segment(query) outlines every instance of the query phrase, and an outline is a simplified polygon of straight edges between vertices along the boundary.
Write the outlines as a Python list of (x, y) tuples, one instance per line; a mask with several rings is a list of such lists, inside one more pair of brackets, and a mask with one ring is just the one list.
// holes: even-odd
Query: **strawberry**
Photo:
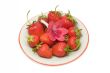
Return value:
[(62, 27), (69, 29), (67, 28), (74, 26), (75, 26), (73, 22), (71, 20), (70, 21), (66, 15), (64, 17), (63, 15), (61, 19), (62, 23)]
[(59, 20), (60, 20), (61, 16), (61, 13), (58, 11), (50, 11), (48, 15), (48, 20), (51, 21), (55, 22)]
[(68, 11), (68, 13), (63, 16), (62, 16), (61, 20), (62, 22), (62, 26), (68, 29), (68, 28), (73, 26), (74, 27), (76, 23), (77, 25), (77, 22), (70, 13), (70, 11)]
[(79, 39), (75, 39), (77, 38), (73, 36), (74, 37), (70, 37), (68, 40), (68, 42), (67, 42), (71, 49), (74, 51), (78, 50), (78, 49), (80, 46), (80, 40)]
[(68, 30), (68, 34), (71, 38), (73, 36), (79, 38), (80, 38), (81, 34), (80, 30), (81, 32), (81, 29), (79, 29), (76, 27), (70, 27)]
[(40, 36), (44, 33), (44, 29), (43, 24), (42, 24), (39, 22), (34, 22), (33, 24), (29, 25), (28, 29), (27, 27), (29, 35), (36, 35)]
[(39, 42), (39, 36), (35, 35), (30, 35), (32, 36), (28, 36), (28, 40), (27, 40), (31, 48), (32, 46), (32, 48), (35, 47)]
[(65, 49), (67, 45), (65, 42), (59, 42), (55, 44), (52, 48), (52, 52), (54, 56), (61, 57), (66, 56), (67, 53), (66, 53)]
[(38, 55), (45, 58), (51, 58), (52, 56), (52, 48), (51, 50), (47, 44), (43, 44), (37, 51)]
[(47, 44), (51, 46), (53, 43), (52, 39), (51, 41), (48, 34), (49, 33), (45, 33), (40, 37), (40, 41), (42, 41), (42, 42)]
[(70, 27), (68, 30), (68, 35), (71, 37), (72, 36), (76, 37), (75, 27)]

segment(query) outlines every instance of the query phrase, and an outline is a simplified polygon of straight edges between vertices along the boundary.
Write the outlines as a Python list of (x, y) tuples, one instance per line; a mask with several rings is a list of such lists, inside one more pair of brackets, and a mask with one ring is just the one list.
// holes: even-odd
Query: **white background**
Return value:
[[(0, 0), (0, 73), (57, 73), (81, 73), (110, 73), (110, 4), (109, 0)], [(21, 28), (26, 21), (26, 14), (28, 10), (31, 10), (31, 12), (29, 16), (30, 18), (34, 16), (38, 13), (42, 12), (46, 12), (55, 8), (56, 5), (59, 5), (58, 9), (63, 10), (61, 11), (67, 12), (67, 10), (71, 10), (71, 13), (78, 18), (84, 23), (88, 30), (89, 31), (90, 39), (89, 45), (86, 51), (80, 58), (73, 62), (66, 65), (53, 67), (41, 65), (34, 62), (27, 58), (21, 50), (18, 42), (18, 38), (19, 32)]]

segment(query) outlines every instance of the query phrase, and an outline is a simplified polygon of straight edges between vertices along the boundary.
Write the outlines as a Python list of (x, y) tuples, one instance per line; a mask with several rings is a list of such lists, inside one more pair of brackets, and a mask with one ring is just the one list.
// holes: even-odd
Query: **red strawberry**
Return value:
[(74, 27), (76, 23), (77, 25), (77, 22), (73, 17), (70, 12), (69, 10), (68, 13), (63, 16), (62, 17), (61, 21), (62, 20), (63, 27), (67, 28), (68, 30), (68, 28), (73, 26)]
[(45, 58), (51, 58), (52, 56), (52, 48), (51, 50), (47, 44), (43, 44), (37, 51), (38, 55)]
[(71, 37), (72, 36), (76, 37), (75, 27), (70, 27), (68, 30), (68, 35)]
[(52, 51), (53, 55), (57, 56), (58, 57), (62, 57), (66, 55), (67, 54), (65, 50), (65, 49), (67, 45), (65, 42), (60, 42), (56, 43), (52, 48)]
[(28, 37), (28, 42), (30, 46), (31, 47), (35, 47), (39, 42), (39, 36), (35, 35), (32, 35)]
[(61, 21), (62, 21), (62, 25), (63, 27), (68, 29), (70, 27), (75, 26), (75, 25), (71, 20), (70, 21), (66, 15), (64, 16), (62, 16)]
[(73, 36), (79, 38), (81, 37), (81, 31), (80, 33), (81, 29), (79, 29), (76, 27), (70, 27), (68, 30), (68, 34), (71, 38)]
[(42, 42), (47, 44), (51, 46), (53, 43), (52, 39), (51, 41), (48, 34), (46, 33), (45, 33), (40, 37), (40, 41), (42, 41)]
[(32, 24), (28, 27), (28, 31), (29, 35), (36, 35), (40, 36), (44, 33), (44, 29), (42, 24), (40, 22), (36, 22)]
[(54, 21), (55, 22), (59, 20), (60, 20), (61, 16), (61, 13), (58, 11), (50, 11), (48, 15), (49, 22), (50, 21)]
[(76, 49), (77, 51), (80, 46), (80, 40), (79, 39), (75, 39), (77, 38), (73, 36), (74, 37), (70, 37), (68, 40), (68, 44), (72, 50), (76, 51)]

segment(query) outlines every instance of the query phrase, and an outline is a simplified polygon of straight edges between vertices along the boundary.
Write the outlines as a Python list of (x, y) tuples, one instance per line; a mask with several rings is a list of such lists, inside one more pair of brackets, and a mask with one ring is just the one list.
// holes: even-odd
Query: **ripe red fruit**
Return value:
[(62, 21), (62, 25), (63, 27), (68, 29), (70, 27), (75, 26), (75, 25), (71, 20), (70, 21), (66, 15), (64, 16), (62, 16), (61, 21)]
[(36, 22), (32, 24), (27, 28), (28, 30), (29, 35), (36, 35), (40, 36), (44, 33), (44, 29), (43, 26), (40, 22)]
[(79, 29), (76, 27), (70, 27), (68, 30), (68, 34), (71, 38), (73, 36), (79, 38), (81, 37), (81, 30), (83, 29)]
[(28, 37), (28, 42), (31, 48), (32, 46), (32, 48), (35, 47), (39, 42), (39, 36), (35, 35), (32, 35)]
[(61, 17), (61, 13), (57, 11), (50, 11), (48, 15), (48, 20), (50, 21), (54, 21), (54, 22), (58, 21)]
[(51, 50), (47, 44), (43, 44), (37, 51), (38, 55), (45, 58), (51, 58), (52, 56), (52, 48)]
[(68, 34), (71, 38), (72, 36), (76, 37), (75, 27), (70, 27), (68, 30)]
[(42, 41), (44, 43), (48, 44), (50, 47), (53, 43), (52, 39), (51, 41), (48, 34), (46, 33), (45, 33), (40, 37), (40, 41)]
[(65, 50), (65, 49), (67, 45), (65, 42), (60, 42), (56, 43), (52, 48), (52, 51), (53, 55), (57, 56), (58, 57), (62, 57), (66, 55), (67, 54)]
[(74, 37), (70, 37), (68, 40), (68, 44), (72, 50), (75, 50), (73, 51), (77, 50), (76, 37), (72, 36)]

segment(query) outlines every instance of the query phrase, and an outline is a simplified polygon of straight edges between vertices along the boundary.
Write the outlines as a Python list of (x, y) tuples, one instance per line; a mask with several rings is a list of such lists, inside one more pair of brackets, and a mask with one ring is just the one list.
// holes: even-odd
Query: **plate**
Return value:
[(66, 64), (74, 61), (80, 57), (85, 51), (87, 48), (89, 41), (89, 35), (87, 30), (85, 26), (80, 20), (75, 17), (76, 21), (78, 22), (77, 27), (83, 30), (81, 30), (82, 35), (81, 40), (80, 38), (81, 44), (80, 49), (78, 51), (72, 52), (67, 56), (65, 57), (60, 58), (56, 57), (53, 57), (50, 59), (43, 58), (39, 56), (35, 53), (34, 53), (30, 47), (29, 46), (27, 42), (28, 33), (27, 29), (26, 29), (28, 24), (31, 23), (39, 17), (37, 16), (34, 17), (24, 24), (20, 31), (18, 41), (19, 39), (19, 43), (22, 50), (27, 57), (33, 61), (44, 65), (53, 66), (57, 66)]

